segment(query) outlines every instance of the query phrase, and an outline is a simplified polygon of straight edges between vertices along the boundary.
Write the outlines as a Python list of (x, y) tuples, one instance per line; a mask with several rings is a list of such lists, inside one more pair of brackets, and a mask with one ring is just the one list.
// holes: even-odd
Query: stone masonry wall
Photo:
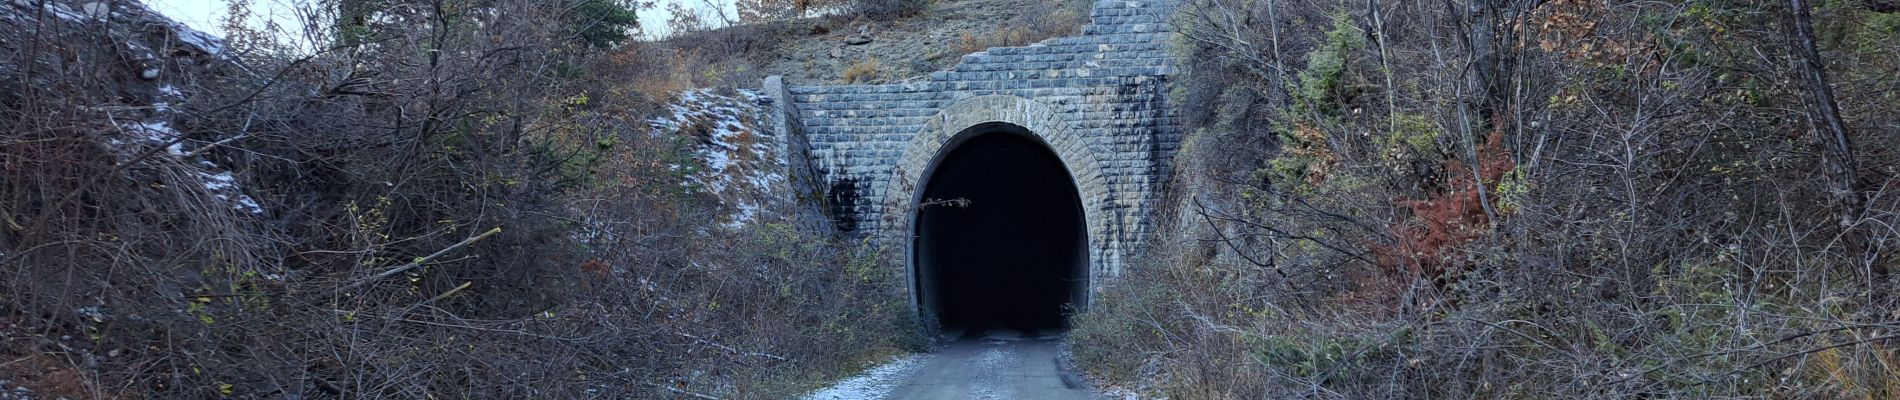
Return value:
[(927, 80), (899, 84), (832, 86), (783, 86), (789, 101), (777, 101), (794, 131), (808, 143), (790, 147), (807, 152), (811, 170), (838, 227), (853, 236), (873, 238), (894, 246), (907, 246), (910, 216), (922, 174), (940, 154), (961, 139), (957, 134), (976, 124), (998, 122), (1024, 126), (1055, 150), (1077, 180), (1089, 225), (1091, 276), (1112, 276), (1120, 272), (1122, 260), (1133, 255), (1147, 231), (1169, 163), (1181, 139), (1179, 120), (1167, 103), (1167, 83), (1178, 62), (1166, 48), (1174, 34), (1168, 32), (1168, 18), (1176, 6), (1176, 0), (1104, 0), (1093, 4), (1090, 21), (1079, 36), (1053, 38), (1030, 46), (993, 48), (964, 56), (954, 69), (932, 73)]

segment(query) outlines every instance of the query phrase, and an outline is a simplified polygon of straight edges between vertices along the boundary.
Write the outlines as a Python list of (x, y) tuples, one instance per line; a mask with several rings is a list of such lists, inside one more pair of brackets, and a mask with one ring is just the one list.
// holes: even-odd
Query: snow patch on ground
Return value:
[(1128, 389), (1117, 387), (1111, 387), (1104, 390), (1100, 393), (1101, 397), (1109, 399), (1130, 400), (1144, 400), (1137, 392)]
[(122, 125), (128, 132), (147, 141), (161, 143), (169, 142), (180, 136), (179, 132), (170, 127), (169, 123), (164, 121), (150, 121), (146, 122), (138, 122)]
[(242, 193), (238, 186), (234, 175), (227, 171), (214, 174), (201, 171), (197, 173), (203, 181), (205, 189), (213, 194), (216, 199), (234, 203), (233, 208), (253, 214), (259, 214), (263, 213), (262, 207), (250, 197)]
[(212, 36), (181, 25), (175, 25), (180, 34), (179, 38), (183, 41), (211, 55), (221, 55), (223, 52), (223, 41)]
[[(649, 120), (655, 135), (684, 135), (693, 141), (692, 149), (700, 168), (691, 172), (689, 183), (718, 198), (732, 209), (724, 224), (729, 228), (739, 228), (756, 221), (766, 208), (765, 199), (771, 199), (785, 181), (785, 158), (775, 145), (779, 139), (770, 127), (768, 111), (759, 105), (767, 98), (756, 91), (738, 90), (736, 97), (721, 95), (705, 89), (680, 92), (676, 101), (669, 105), (670, 115)], [(676, 170), (683, 166), (670, 166)]]
[(199, 176), (204, 179), (206, 189), (213, 191), (223, 190), (236, 187), (235, 178), (230, 172), (222, 172), (214, 174), (203, 172), (199, 172)]
[[(149, 121), (121, 125), (122, 129), (136, 138), (143, 139), (144, 143), (133, 147), (141, 147), (145, 145), (166, 145), (166, 152), (175, 157), (181, 157), (187, 154), (182, 146), (182, 141), (175, 142), (182, 134), (175, 130), (166, 121)], [(126, 150), (135, 155), (141, 150), (135, 148)], [(123, 141), (114, 140), (114, 144), (123, 144)]]
[(872, 368), (854, 377), (841, 381), (834, 385), (811, 393), (802, 398), (806, 400), (870, 400), (883, 399), (890, 395), (892, 391), (923, 367), (928, 356), (921, 354), (913, 354), (904, 356)]
[[(129, 158), (143, 154), (154, 146), (164, 146), (164, 153), (175, 158), (202, 157), (194, 154), (186, 146), (184, 134), (173, 128), (167, 119), (173, 111), (168, 102), (162, 100), (184, 100), (184, 94), (172, 85), (164, 85), (159, 88), (159, 93), (152, 103), (155, 116), (146, 121), (119, 124), (123, 137), (109, 138), (108, 143), (115, 147), (122, 157)], [(243, 191), (233, 173), (208, 159), (200, 158), (187, 165), (198, 169), (195, 174), (204, 189), (212, 198), (230, 203), (232, 208), (252, 214), (264, 214), (263, 207)]]
[(87, 19), (79, 13), (69, 8), (62, 4), (55, 2), (45, 2), (46, 11), (59, 18), (71, 22), (82, 22)]
[(224, 40), (215, 36), (199, 31), (174, 20), (168, 20), (169, 25), (178, 40), (207, 54), (214, 57), (221, 57), (224, 52)]

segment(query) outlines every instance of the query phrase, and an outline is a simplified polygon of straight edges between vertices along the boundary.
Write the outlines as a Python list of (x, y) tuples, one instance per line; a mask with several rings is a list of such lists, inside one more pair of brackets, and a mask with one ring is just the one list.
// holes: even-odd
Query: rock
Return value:
[(154, 80), (158, 78), (160, 74), (160, 70), (157, 68), (153, 68), (149, 67), (141, 71), (140, 77), (145, 80)]
[(872, 38), (865, 36), (855, 36), (845, 40), (843, 44), (850, 45), (862, 45), (867, 44), (872, 42)]
[(81, 10), (86, 16), (94, 18), (104, 18), (108, 16), (110, 11), (109, 6), (103, 2), (93, 2), (91, 3), (87, 3), (81, 6)]
[(828, 52), (829, 58), (843, 58), (843, 52), (842, 48), (833, 48)]

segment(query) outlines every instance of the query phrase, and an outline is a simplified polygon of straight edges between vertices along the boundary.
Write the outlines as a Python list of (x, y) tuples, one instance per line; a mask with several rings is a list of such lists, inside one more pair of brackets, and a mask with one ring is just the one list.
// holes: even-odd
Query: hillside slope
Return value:
[[(1029, 44), (1042, 39), (1071, 34), (1087, 21), (1088, 0), (936, 0), (915, 14), (886, 19), (842, 15), (773, 22), (682, 34), (655, 45), (676, 50), (672, 55), (716, 66), (699, 70), (712, 70), (737, 77), (730, 86), (754, 86), (759, 78), (771, 75), (784, 76), (789, 83), (802, 85), (859, 82), (885, 82), (914, 78), (955, 64), (962, 55), (997, 46)], [(698, 79), (695, 84), (718, 86), (718, 80)]]
[(0, 178), (0, 398), (660, 398), (690, 394), (728, 398), (781, 398), (917, 344), (887, 255), (838, 240), (833, 233), (796, 220), (805, 207), (770, 194), (783, 184), (781, 157), (769, 146), (762, 97), (744, 90), (671, 90), (654, 98), (640, 97), (630, 83), (652, 72), (581, 34), (598, 16), (557, 1), (502, 0), (466, 9), (397, 6), (347, 33), (358, 41), (316, 54), (296, 53), (298, 37), (241, 32), (226, 42), (192, 31), (133, 2), (53, 1), (0, 1)]
[(1900, 398), (1900, 304), (1895, 251), (1900, 245), (1900, 139), (1900, 10), (1887, 1), (1769, 2), (1468, 1), (1428, 2), (1380, 0), (1363, 2), (1189, 1), (1175, 16), (1189, 60), (1170, 97), (1192, 130), (1175, 159), (1163, 225), (1142, 258), (1077, 316), (1071, 336), (1078, 366), (1131, 389), (1167, 398)]

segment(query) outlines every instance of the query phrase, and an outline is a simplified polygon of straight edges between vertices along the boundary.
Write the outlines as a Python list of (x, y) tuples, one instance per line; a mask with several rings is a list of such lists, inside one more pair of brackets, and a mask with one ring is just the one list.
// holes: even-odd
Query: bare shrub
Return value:
[(76, 398), (360, 397), (365, 398), (653, 398), (695, 393), (728, 398), (780, 398), (905, 346), (909, 327), (885, 256), (777, 220), (736, 228), (714, 225), (721, 208), (686, 184), (680, 171), (694, 168), (687, 137), (653, 135), (648, 121), (674, 83), (628, 87), (653, 66), (590, 27), (611, 17), (589, 14), (595, 0), (486, 2), (463, 8), (428, 2), (347, 3), (376, 9), (357, 19), (351, 7), (310, 9), (313, 33), (280, 35), (234, 32), (246, 41), (220, 42), (184, 30), (133, 2), (116, 2), (108, 18), (76, 17), (74, 2), (5, 3), (0, 18), (4, 42), (29, 44), (15, 57), (0, 61), (0, 82), (28, 82), (0, 101), (0, 244), (0, 371), (15, 385), (31, 385), (43, 395)]
[[(1179, 398), (1304, 397), (1344, 398), (1759, 397), (1878, 398), (1892, 396), (1895, 316), (1890, 276), (1894, 220), (1894, 150), (1873, 128), (1893, 124), (1895, 78), (1869, 75), (1894, 69), (1894, 46), (1846, 39), (1892, 30), (1861, 22), (1892, 17), (1854, 3), (1814, 7), (1812, 36), (1799, 27), (1805, 4), (1700, 2), (1673, 4), (1587, 1), (1319, 4), (1209, 2), (1187, 4), (1176, 18), (1188, 62), (1175, 99), (1193, 130), (1178, 154), (1163, 232), (1129, 275), (1078, 318), (1073, 347), (1081, 365), (1116, 382)], [(1840, 125), (1828, 123), (1828, 97), (1838, 103)], [(1857, 85), (1815, 84), (1848, 75)]]
[(1028, 3), (1024, 5), (1026, 9), (1016, 17), (1012, 25), (1018, 25), (1023, 27), (1025, 37), (1022, 44), (1011, 44), (1015, 46), (1026, 45), (1032, 42), (1053, 37), (1079, 35), (1081, 27), (1088, 23), (1090, 8), (1094, 2), (1085, 0), (1043, 0)]

